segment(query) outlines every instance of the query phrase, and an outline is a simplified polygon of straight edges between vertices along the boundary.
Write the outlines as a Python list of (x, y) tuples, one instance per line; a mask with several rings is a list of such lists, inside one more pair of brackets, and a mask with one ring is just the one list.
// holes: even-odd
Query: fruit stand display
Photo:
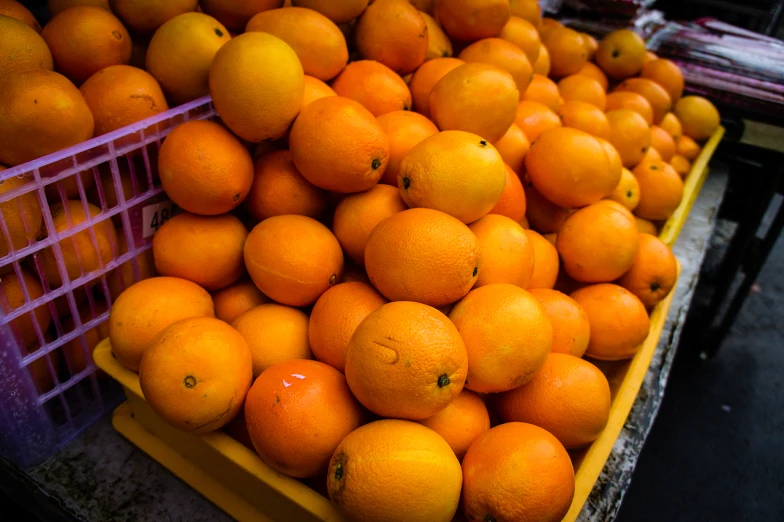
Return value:
[(337, 3), (307, 0), (237, 4), (229, 1), (179, 2), (141, 17), (133, 2), (115, 1), (110, 8), (77, 6), (60, 11), (40, 30), (14, 2), (0, 3), (0, 31), (21, 43), (0, 48), (0, 149), (4, 252), (2, 267), (4, 356), (0, 363), (7, 398), (0, 401), (6, 457), (28, 466), (46, 457), (119, 400), (112, 382), (119, 381), (128, 400), (113, 413), (116, 429), (236, 519), (359, 520), (576, 520), (632, 407), (662, 330), (680, 269), (671, 248), (707, 175), (707, 163), (723, 134), (717, 110), (706, 98), (686, 95), (679, 67), (646, 51), (644, 41), (629, 29), (612, 32), (599, 41), (542, 16), (534, 0), (357, 1)]

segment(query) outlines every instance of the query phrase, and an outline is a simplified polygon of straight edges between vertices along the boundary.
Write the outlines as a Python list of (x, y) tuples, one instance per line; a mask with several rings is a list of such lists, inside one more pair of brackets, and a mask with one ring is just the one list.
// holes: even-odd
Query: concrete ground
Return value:
[(714, 360), (700, 361), (696, 355), (701, 351), (700, 338), (682, 339), (660, 411), (642, 453), (617, 519), (620, 522), (784, 520), (784, 240), (780, 238), (728, 336)]

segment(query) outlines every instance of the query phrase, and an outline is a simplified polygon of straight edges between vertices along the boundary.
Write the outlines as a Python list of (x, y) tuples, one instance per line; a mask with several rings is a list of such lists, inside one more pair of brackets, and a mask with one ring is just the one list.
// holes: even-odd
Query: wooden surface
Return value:
[[(113, 429), (108, 415), (82, 434), (67, 447), (43, 464), (22, 473), (7, 463), (0, 461), (0, 488), (20, 504), (32, 508), (44, 520), (117, 520), (130, 521), (167, 520), (195, 522), (228, 521), (229, 517), (123, 438)], [(636, 462), (659, 407), (670, 368), (713, 227), (716, 212), (726, 188), (726, 174), (717, 169), (711, 173), (673, 250), (682, 264), (682, 271), (667, 321), (648, 373), (627, 421), (597, 482), (578, 520), (612, 521), (619, 509), (623, 494), (630, 483)]]

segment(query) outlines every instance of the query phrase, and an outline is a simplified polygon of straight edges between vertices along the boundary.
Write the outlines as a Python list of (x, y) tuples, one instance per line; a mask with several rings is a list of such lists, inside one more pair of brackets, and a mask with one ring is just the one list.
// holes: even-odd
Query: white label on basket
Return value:
[(166, 201), (143, 207), (143, 238), (147, 238), (153, 236), (164, 223), (169, 219), (174, 216), (178, 209), (172, 201)]

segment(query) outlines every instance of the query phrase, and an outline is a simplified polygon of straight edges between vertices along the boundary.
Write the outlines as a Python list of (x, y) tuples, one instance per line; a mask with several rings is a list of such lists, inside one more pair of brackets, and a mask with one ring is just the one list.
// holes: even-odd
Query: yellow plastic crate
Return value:
[[(221, 431), (200, 435), (189, 434), (172, 427), (156, 415), (143, 398), (137, 374), (122, 367), (112, 354), (108, 338), (96, 347), (94, 357), (96, 365), (122, 385), (128, 400), (115, 410), (113, 424), (116, 430), (231, 516), (240, 521), (344, 521), (328, 499), (296, 479), (280, 474), (265, 464), (257, 454)], [(608, 425), (598, 439), (587, 448), (571, 453), (576, 475), (576, 485), (573, 503), (564, 521), (569, 522), (576, 520), (598, 477), (625, 422), (645, 376), (658, 343), (674, 293), (654, 308), (650, 317), (650, 332), (642, 347), (632, 359), (610, 363), (596, 362), (607, 377), (611, 387), (612, 403)], [(705, 145), (686, 180), (683, 203), (662, 228), (660, 238), (670, 245), (674, 243), (708, 174), (707, 165), (725, 131), (721, 127)]]

